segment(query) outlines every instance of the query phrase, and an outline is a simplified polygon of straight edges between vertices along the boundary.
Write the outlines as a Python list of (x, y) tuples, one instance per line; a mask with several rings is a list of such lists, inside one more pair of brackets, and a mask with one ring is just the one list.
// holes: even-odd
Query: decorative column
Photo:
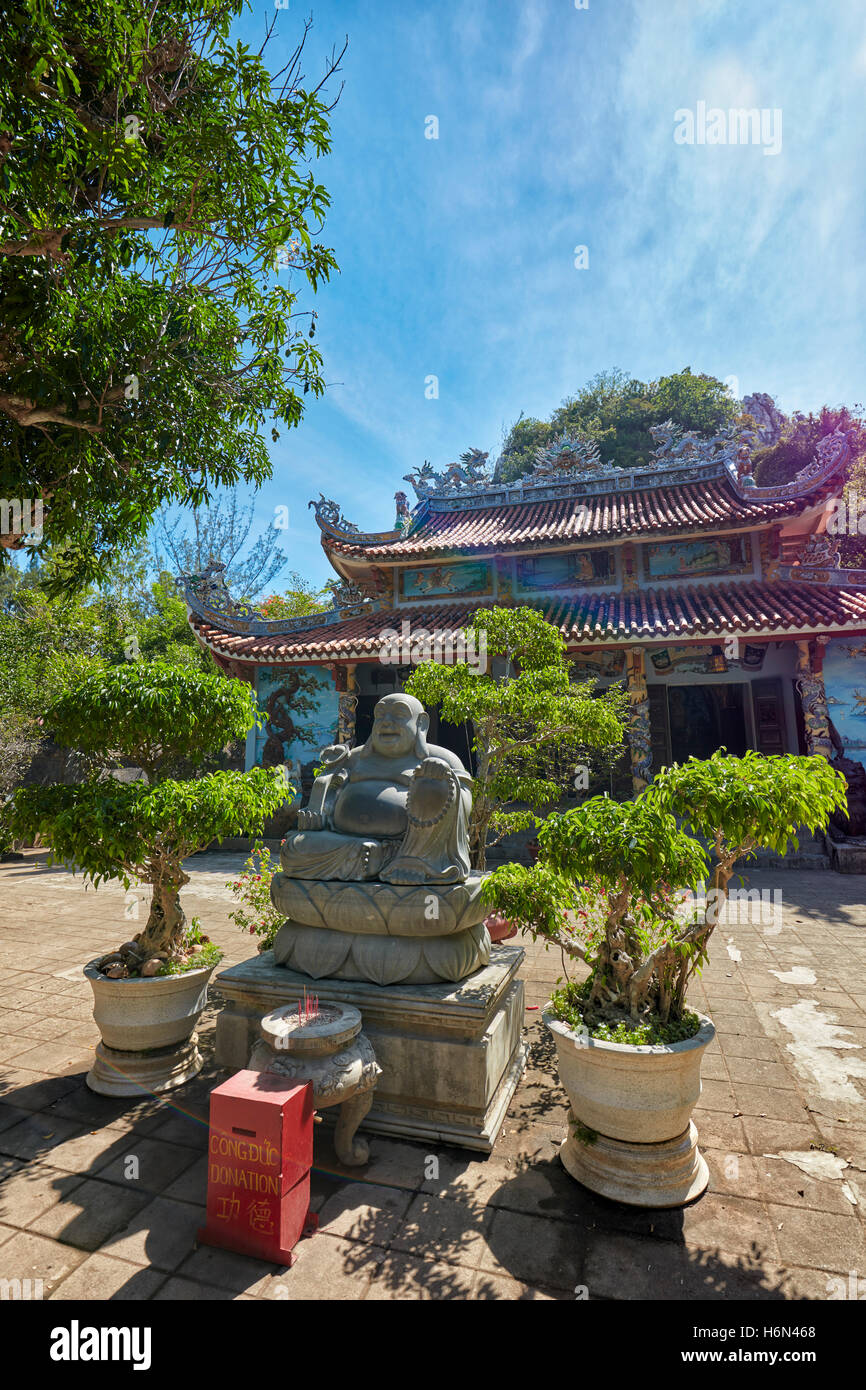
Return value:
[(337, 742), (352, 745), (355, 735), (356, 713), (358, 701), (357, 684), (355, 677), (357, 663), (348, 663), (344, 665), (335, 665), (333, 669), (336, 688), (339, 694)]
[(650, 709), (646, 681), (644, 652), (642, 647), (633, 647), (627, 651), (627, 687), (629, 698), (628, 725), (627, 735), (630, 747), (633, 787), (635, 795), (647, 787), (652, 777)]
[(818, 644), (813, 645), (807, 640), (797, 641), (797, 667), (796, 682), (802, 705), (808, 752), (812, 754), (820, 754), (828, 760), (832, 760), (833, 748), (829, 730), (829, 720), (823, 675), (823, 648)]

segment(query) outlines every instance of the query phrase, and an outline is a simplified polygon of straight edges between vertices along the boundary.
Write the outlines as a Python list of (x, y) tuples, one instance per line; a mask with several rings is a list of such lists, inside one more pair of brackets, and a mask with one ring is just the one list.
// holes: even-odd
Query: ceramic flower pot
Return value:
[(102, 1038), (86, 1081), (91, 1090), (110, 1095), (129, 1095), (173, 1089), (197, 1074), (203, 1064), (194, 1032), (199, 1017), (206, 1004), (208, 983), (215, 965), (175, 975), (111, 980), (98, 970), (96, 959), (83, 968), (94, 994), (94, 1017)]
[(711, 1020), (701, 1016), (701, 1030), (693, 1037), (674, 1044), (643, 1046), (607, 1042), (576, 1031), (555, 1017), (549, 1003), (542, 1016), (556, 1043), (560, 1077), (570, 1101), (567, 1135), (559, 1152), (564, 1165), (576, 1179), (597, 1193), (629, 1204), (648, 1207), (673, 1207), (694, 1199), (704, 1191), (709, 1180), (706, 1164), (697, 1147), (697, 1133), (690, 1116), (701, 1092), (700, 1068), (704, 1051), (716, 1034)]

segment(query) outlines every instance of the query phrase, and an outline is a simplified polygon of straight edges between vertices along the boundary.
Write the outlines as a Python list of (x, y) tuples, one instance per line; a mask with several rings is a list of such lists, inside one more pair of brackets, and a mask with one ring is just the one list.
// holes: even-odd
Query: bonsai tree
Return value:
[(441, 718), (450, 724), (470, 724), (476, 763), (469, 847), (474, 868), (485, 869), (487, 847), (518, 831), (538, 828), (541, 809), (559, 798), (575, 776), (575, 768), (593, 754), (622, 746), (625, 696), (617, 687), (594, 694), (593, 682), (573, 683), (562, 633), (532, 608), (477, 610), (464, 632), (476, 655), (485, 659), (483, 671), (462, 660), (446, 666), (431, 661), (419, 666), (406, 683), (405, 690), (429, 706), (439, 703)]
[(695, 833), (711, 845), (714, 857), (711, 889), (707, 896), (707, 922), (715, 926), (737, 861), (760, 848), (783, 854), (790, 844), (798, 846), (797, 831), (803, 825), (812, 833), (826, 826), (832, 812), (846, 809), (846, 781), (822, 756), (765, 756), (750, 750), (742, 757), (728, 756), (722, 748), (705, 761), (694, 758), (661, 770), (646, 793), (657, 805), (681, 818)]
[[(169, 971), (192, 963), (201, 943), (196, 931), (188, 928), (179, 893), (189, 879), (182, 861), (217, 838), (240, 833), (258, 833), (290, 792), (283, 769), (214, 773), (182, 781), (166, 775), (181, 761), (200, 766), (212, 749), (244, 735), (258, 719), (253, 692), (244, 684), (218, 675), (163, 663), (111, 667), (86, 679), (56, 703), (46, 718), (58, 741), (78, 748), (101, 764), (82, 785), (19, 788), (6, 812), (12, 833), (24, 836), (40, 835), (55, 859), (68, 862), (97, 886), (106, 879), (120, 879), (126, 888), (134, 878), (153, 887), (149, 916), (141, 934), (107, 959), (121, 973), (155, 973), (154, 960), (162, 960)], [(144, 771), (144, 779), (123, 783), (110, 775), (104, 765), (120, 756)]]
[[(590, 968), (589, 978), (553, 994), (554, 1011), (569, 1025), (588, 1027), (594, 1035), (630, 1043), (670, 1042), (695, 1034), (699, 1020), (685, 1011), (688, 983), (706, 958), (707, 945), (736, 860), (759, 846), (783, 851), (800, 823), (816, 830), (845, 799), (843, 780), (821, 757), (726, 757), (721, 751), (706, 761), (694, 759), (666, 770), (633, 801), (619, 804), (605, 797), (594, 797), (576, 810), (550, 816), (539, 833), (539, 861), (531, 868), (511, 864), (496, 869), (483, 887), (484, 901)], [(713, 889), (703, 910), (696, 908), (695, 890), (705, 882), (708, 856), (696, 833), (712, 841), (715, 854)], [(673, 811), (684, 817), (693, 833), (679, 827)]]

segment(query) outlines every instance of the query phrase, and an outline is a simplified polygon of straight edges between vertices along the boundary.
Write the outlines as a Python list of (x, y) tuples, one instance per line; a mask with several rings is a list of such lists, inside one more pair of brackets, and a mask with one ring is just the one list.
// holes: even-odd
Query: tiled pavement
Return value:
[[(97, 893), (32, 852), (27, 863), (0, 866), (0, 1279), (42, 1279), (46, 1297), (57, 1299), (573, 1299), (579, 1285), (594, 1299), (824, 1299), (852, 1274), (866, 1278), (866, 879), (823, 872), (754, 873), (751, 886), (783, 891), (783, 923), (726, 923), (717, 929), (712, 961), (691, 1000), (713, 1016), (719, 1034), (704, 1063), (704, 1090), (695, 1117), (713, 1176), (708, 1194), (687, 1209), (652, 1214), (593, 1198), (564, 1172), (555, 1153), (566, 1113), (552, 1049), (538, 1015), (561, 968), (559, 953), (525, 942), (530, 1063), (491, 1157), (371, 1136), (372, 1159), (362, 1176), (340, 1169), (325, 1131), (319, 1130), (313, 1189), (321, 1232), (298, 1245), (298, 1262), (289, 1270), (194, 1244), (204, 1211), (207, 1092), (225, 1075), (211, 1067), (169, 1100), (114, 1101), (90, 1094), (83, 1082), (96, 1032), (81, 964), (130, 934), (122, 890), (106, 886)], [(225, 966), (249, 956), (251, 943), (226, 920), (231, 898), (222, 885), (243, 857), (209, 855), (196, 858), (186, 903), (226, 951)], [(210, 1057), (216, 999), (200, 1031)], [(827, 1176), (804, 1171), (816, 1162), (827, 1165)], [(138, 1158), (138, 1178), (128, 1178), (130, 1156)]]

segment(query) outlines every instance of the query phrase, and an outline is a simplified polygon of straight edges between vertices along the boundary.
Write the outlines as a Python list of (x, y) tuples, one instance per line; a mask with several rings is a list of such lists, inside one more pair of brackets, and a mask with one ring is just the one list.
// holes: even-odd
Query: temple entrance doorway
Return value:
[(744, 682), (650, 687), (653, 762), (656, 766), (684, 761), (690, 756), (704, 759), (723, 746), (733, 756), (742, 756), (750, 745), (746, 708), (747, 686)]

